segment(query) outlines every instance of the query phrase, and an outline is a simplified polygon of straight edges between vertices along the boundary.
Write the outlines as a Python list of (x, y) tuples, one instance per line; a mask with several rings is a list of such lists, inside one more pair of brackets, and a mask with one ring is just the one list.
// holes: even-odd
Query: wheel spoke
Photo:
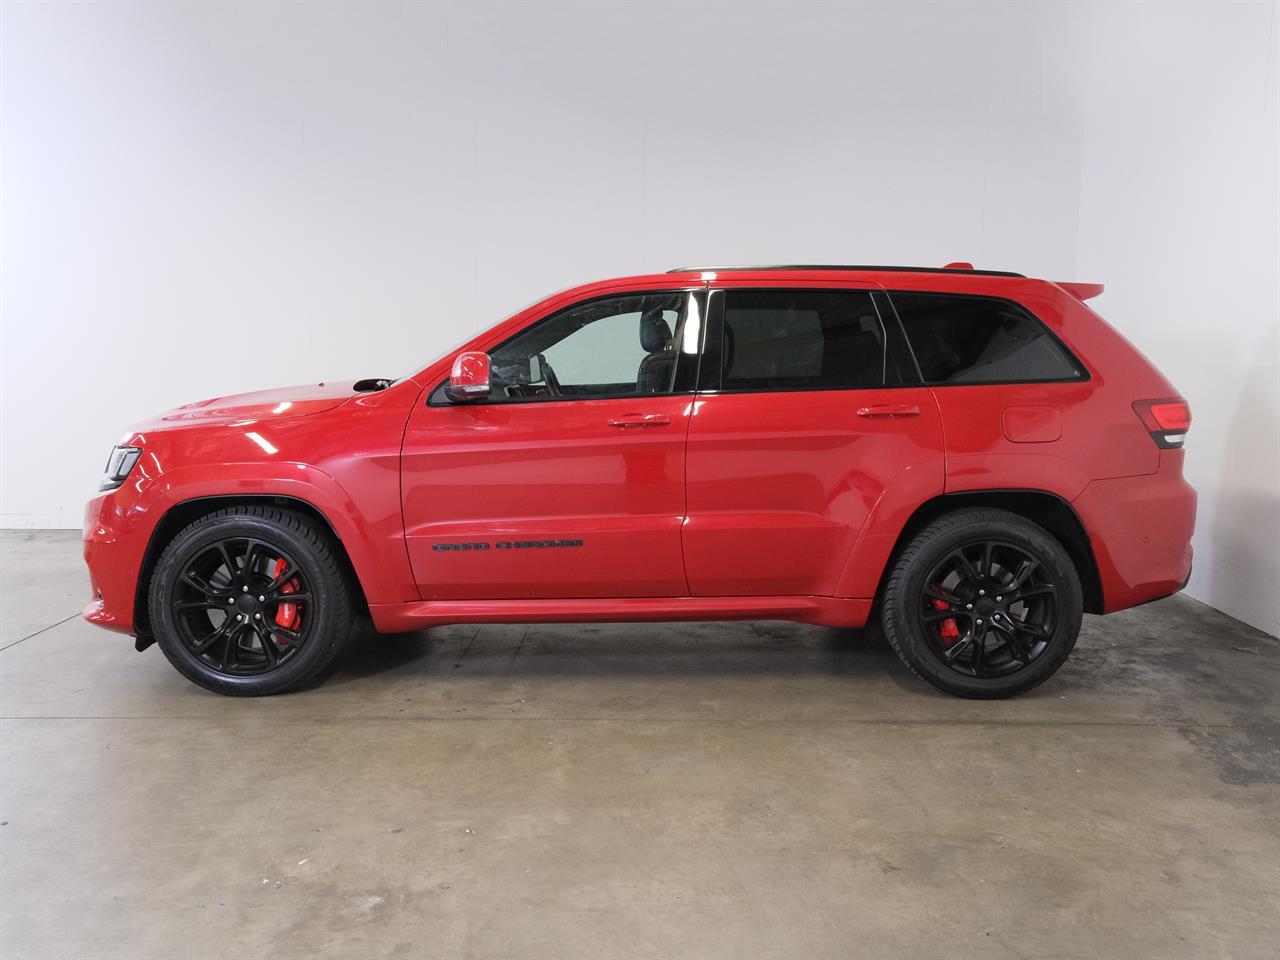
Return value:
[(1041, 640), (1048, 640), (1052, 635), (1052, 631), (1049, 627), (1037, 624), (1031, 624), (1023, 621), (1013, 620), (1014, 627), (1017, 632), (1027, 634)]
[(1012, 582), (1009, 586), (1009, 590), (1016, 592), (1020, 590), (1030, 576), (1039, 566), (1038, 562), (1032, 559), (1026, 559), (1021, 565)]
[(935, 610), (924, 614), (922, 618), (924, 623), (929, 624), (956, 617), (958, 615), (957, 611), (949, 610), (939, 611)]
[(285, 637), (291, 645), (298, 641), (301, 635), (300, 633), (273, 623), (268, 626), (268, 630), (271, 635), (280, 635)]
[(231, 551), (229, 545), (230, 541), (218, 541), (217, 547), (223, 564), (227, 569), (232, 585), (239, 579), (240, 573), (239, 568)]
[(1006, 630), (1002, 628), (1002, 633), (1011, 656), (1015, 659), (1024, 664), (1028, 663), (1030, 659), (1030, 648), (1015, 629)]
[(202, 609), (225, 609), (225, 601), (208, 598), (197, 600), (177, 601), (173, 604), (176, 611), (186, 611)]
[(924, 591), (924, 597), (946, 603), (950, 607), (957, 607), (962, 606), (961, 600), (949, 592), (939, 587), (926, 587)]
[(257, 636), (269, 669), (275, 667), (279, 661), (279, 654), (274, 639), (269, 635), (269, 631), (258, 623), (254, 623), (254, 631)]
[(971, 663), (975, 676), (981, 677), (984, 671), (985, 659), (985, 643), (986, 633), (985, 629), (974, 635), (974, 641), (972, 645), (972, 651)]
[(182, 580), (190, 586), (208, 597), (226, 596), (229, 591), (214, 586), (210, 581), (198, 574), (193, 570), (188, 570), (182, 574)]
[(1020, 637), (1014, 635), (1008, 638), (1008, 644), (1012, 656), (1020, 662), (1026, 665), (1030, 660), (1030, 650)]
[(244, 566), (244, 572), (247, 577), (257, 572), (257, 563), (260, 557), (269, 549), (267, 545), (258, 540), (248, 540), (246, 547)]
[(1007, 618), (994, 613), (990, 619), (991, 626), (1003, 634), (1010, 635), (1014, 632), (1012, 618)]
[(949, 663), (954, 662), (959, 656), (962, 653), (972, 645), (974, 637), (971, 633), (958, 641), (943, 653), (944, 659)]
[(214, 643), (223, 637), (230, 627), (234, 620), (229, 614), (226, 619), (209, 633), (197, 641), (192, 647), (193, 652), (198, 653), (202, 653)]
[(231, 668), (236, 660), (234, 654), (237, 647), (239, 635), (243, 626), (242, 621), (233, 621), (233, 626), (226, 632), (220, 664), (220, 668), (224, 673)]
[(954, 562), (962, 578), (975, 586), (980, 578), (969, 559), (964, 555), (964, 547), (953, 552), (948, 559)]
[(981, 577), (985, 578), (991, 576), (992, 566), (992, 556), (994, 544), (989, 541), (982, 543), (982, 555), (981, 566), (979, 572)]
[(1019, 591), (1014, 594), (1014, 599), (1020, 600), (1024, 600), (1029, 597), (1044, 595), (1052, 596), (1056, 596), (1057, 592), (1055, 587), (1050, 584), (1041, 584)]
[(275, 577), (265, 590), (270, 594), (273, 594), (280, 591), (286, 584), (298, 574), (298, 567), (294, 564), (286, 560), (286, 567), (284, 571), (277, 575)]

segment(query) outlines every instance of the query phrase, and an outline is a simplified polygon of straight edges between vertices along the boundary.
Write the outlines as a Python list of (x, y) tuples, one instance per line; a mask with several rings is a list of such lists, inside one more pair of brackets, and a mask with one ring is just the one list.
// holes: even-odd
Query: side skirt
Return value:
[(866, 624), (873, 600), (806, 596), (754, 597), (699, 597), (596, 599), (422, 601), (400, 604), (370, 604), (370, 614), (377, 631), (388, 633), (412, 631), (445, 624), (472, 623), (712, 621), (733, 620), (783, 620), (834, 627), (860, 627)]

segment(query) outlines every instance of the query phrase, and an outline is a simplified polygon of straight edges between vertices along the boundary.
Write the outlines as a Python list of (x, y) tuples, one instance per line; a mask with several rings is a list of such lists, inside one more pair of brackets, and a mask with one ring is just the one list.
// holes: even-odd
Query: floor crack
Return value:
[(78, 612), (73, 614), (61, 620), (34, 632), (33, 633), (0, 647), (0, 653), (8, 649), (49, 630), (66, 623), (80, 615)]

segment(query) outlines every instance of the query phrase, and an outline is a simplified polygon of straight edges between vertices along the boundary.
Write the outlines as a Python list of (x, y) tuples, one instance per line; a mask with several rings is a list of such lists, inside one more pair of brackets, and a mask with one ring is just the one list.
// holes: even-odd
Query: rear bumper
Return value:
[(81, 612), (84, 620), (109, 629), (130, 634), (136, 633), (134, 621), (134, 604), (137, 582), (150, 533), (150, 526), (143, 522), (145, 514), (125, 508), (116, 491), (94, 498), (86, 506), (83, 531), (83, 553), (89, 572), (91, 599)]
[(1151, 475), (1092, 481), (1073, 503), (1090, 537), (1102, 587), (1104, 612), (1113, 612), (1176, 593), (1189, 579), (1193, 559), (1191, 541), (1196, 519), (1196, 492), (1182, 477), (1183, 450), (1163, 450), (1158, 471)]

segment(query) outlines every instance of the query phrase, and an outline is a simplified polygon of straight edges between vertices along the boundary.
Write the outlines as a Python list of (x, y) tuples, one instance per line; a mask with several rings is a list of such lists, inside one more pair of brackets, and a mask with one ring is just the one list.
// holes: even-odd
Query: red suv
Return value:
[(94, 591), (85, 618), (159, 646), (178, 671), (208, 689), (234, 695), (270, 694), (302, 684), (330, 664), (361, 612), (385, 633), (448, 623), (773, 619), (858, 628), (876, 611), (892, 646), (914, 672), (946, 692), (985, 699), (1023, 692), (1048, 678), (1068, 658), (1085, 612), (1108, 613), (1171, 594), (1189, 577), (1196, 494), (1181, 476), (1189, 408), (1157, 370), (1083, 302), (1101, 286), (1052, 282), (954, 264), (942, 269), (852, 266), (685, 269), (591, 284), (549, 297), (405, 378), (319, 384), (212, 399), (179, 408), (133, 429), (111, 453), (99, 496), (87, 508), (84, 546)]

